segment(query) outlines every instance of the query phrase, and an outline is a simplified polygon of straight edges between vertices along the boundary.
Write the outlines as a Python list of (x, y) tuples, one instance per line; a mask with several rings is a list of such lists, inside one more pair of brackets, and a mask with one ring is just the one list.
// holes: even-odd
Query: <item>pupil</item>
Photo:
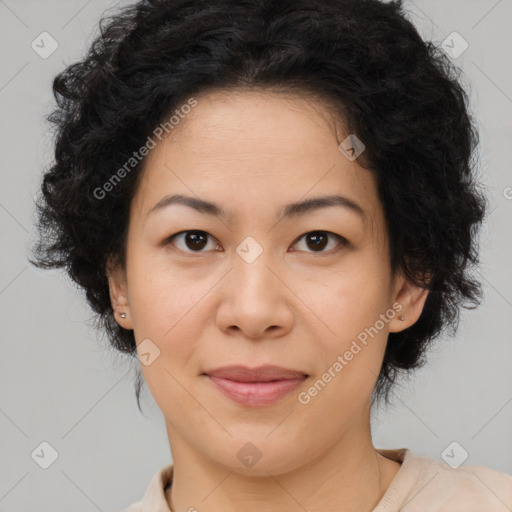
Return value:
[[(190, 240), (191, 242), (192, 240), (192, 247), (189, 246), (190, 249), (202, 249), (206, 244), (205, 239), (206, 241), (206, 237), (202, 233), (197, 231), (192, 231), (194, 232), (190, 232), (187, 236), (187, 246)], [(201, 245), (201, 238), (203, 239), (203, 243)]]
[(323, 249), (326, 245), (326, 241), (327, 237), (324, 234), (320, 233), (316, 233), (308, 236), (309, 241), (310, 240), (314, 240), (314, 245), (312, 246), (318, 249)]

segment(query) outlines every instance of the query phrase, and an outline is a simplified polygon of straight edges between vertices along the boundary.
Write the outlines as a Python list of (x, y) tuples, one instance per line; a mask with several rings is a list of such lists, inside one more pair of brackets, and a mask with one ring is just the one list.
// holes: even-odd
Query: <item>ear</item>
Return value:
[(419, 318), (423, 309), (429, 290), (425, 288), (416, 285), (400, 273), (395, 281), (393, 296), (393, 302), (396, 315), (389, 323), (389, 332), (400, 332), (413, 325)]
[[(106, 273), (108, 281), (111, 304), (113, 309), (116, 322), (122, 327), (128, 330), (133, 328), (133, 324), (128, 299), (126, 272), (123, 266), (118, 263), (114, 263), (110, 260), (109, 260), (106, 267)], [(121, 316), (121, 314), (127, 315), (123, 318)]]

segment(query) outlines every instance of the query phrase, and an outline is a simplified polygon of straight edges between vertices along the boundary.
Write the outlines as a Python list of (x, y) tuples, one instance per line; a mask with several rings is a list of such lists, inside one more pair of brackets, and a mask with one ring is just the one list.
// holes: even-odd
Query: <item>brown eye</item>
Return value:
[[(168, 238), (165, 243), (171, 244), (186, 253), (197, 253), (206, 252), (213, 249), (214, 250), (219, 246), (215, 244), (215, 239), (205, 232), (200, 230), (191, 230), (178, 233)], [(305, 250), (305, 252), (322, 253), (326, 253), (333, 252), (342, 247), (348, 246), (349, 242), (345, 238), (333, 233), (325, 231), (315, 231), (303, 234), (295, 244), (304, 239), (306, 248), (301, 250)], [(209, 237), (212, 241), (210, 247), (208, 247)], [(331, 242), (330, 250), (325, 250)]]
[(299, 241), (304, 239), (306, 247), (311, 250), (305, 252), (330, 252), (324, 250), (328, 244), (330, 239), (335, 239), (339, 242), (332, 247), (335, 249), (344, 246), (348, 245), (348, 241), (344, 238), (336, 234), (325, 231), (314, 231), (305, 234), (300, 237)]
[[(169, 238), (168, 242), (177, 246), (181, 250), (185, 252), (207, 252), (202, 250), (208, 245), (208, 239), (210, 236), (209, 234), (203, 231), (197, 230), (193, 230), (189, 231), (185, 231), (174, 235)], [(173, 241), (176, 239), (181, 242), (181, 247)], [(213, 243), (213, 248), (217, 247)]]

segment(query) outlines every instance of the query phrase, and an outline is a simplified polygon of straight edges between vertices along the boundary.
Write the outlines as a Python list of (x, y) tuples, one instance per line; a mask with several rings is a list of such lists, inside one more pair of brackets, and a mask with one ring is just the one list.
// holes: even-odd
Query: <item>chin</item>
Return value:
[(269, 474), (277, 475), (289, 472), (308, 462), (302, 461), (297, 457), (297, 446), (292, 444), (289, 438), (280, 439), (279, 436), (271, 440), (268, 436), (268, 428), (259, 435), (245, 436), (232, 439), (222, 447), (222, 453), (217, 452), (212, 455), (216, 462), (230, 471), (243, 475), (268, 478)]

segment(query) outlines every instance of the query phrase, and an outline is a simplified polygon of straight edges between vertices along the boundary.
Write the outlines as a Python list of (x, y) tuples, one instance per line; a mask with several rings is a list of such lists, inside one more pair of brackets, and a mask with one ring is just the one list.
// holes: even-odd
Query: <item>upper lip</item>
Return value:
[(287, 369), (275, 366), (268, 365), (252, 368), (239, 365), (221, 367), (204, 373), (207, 375), (242, 382), (266, 382), (278, 380), (302, 379), (308, 375), (300, 371)]

